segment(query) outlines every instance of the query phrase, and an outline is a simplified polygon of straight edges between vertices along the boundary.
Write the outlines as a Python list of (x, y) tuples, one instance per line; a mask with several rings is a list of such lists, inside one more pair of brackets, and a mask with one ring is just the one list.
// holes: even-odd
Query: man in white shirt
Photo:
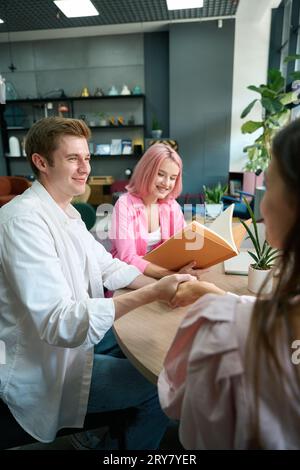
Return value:
[[(3, 207), (0, 212), (0, 338), (6, 344), (6, 364), (0, 366), (0, 396), (7, 404), (14, 417), (27, 432), (42, 442), (51, 442), (61, 427), (82, 427), (87, 412), (98, 412), (131, 407), (137, 407), (137, 415), (126, 434), (128, 449), (156, 448), (166, 428), (167, 421), (159, 406), (155, 387), (150, 384), (138, 373), (124, 356), (102, 354), (101, 341), (116, 319), (139, 306), (157, 299), (170, 302), (180, 282), (192, 279), (190, 275), (173, 275), (156, 282), (142, 275), (136, 268), (111, 257), (86, 229), (78, 213), (70, 203), (73, 196), (83, 194), (90, 169), (90, 157), (87, 140), (91, 132), (81, 120), (58, 118), (42, 119), (33, 125), (26, 138), (26, 153), (37, 178), (32, 187)], [(136, 290), (112, 299), (103, 298), (103, 285), (111, 291), (126, 286)]]

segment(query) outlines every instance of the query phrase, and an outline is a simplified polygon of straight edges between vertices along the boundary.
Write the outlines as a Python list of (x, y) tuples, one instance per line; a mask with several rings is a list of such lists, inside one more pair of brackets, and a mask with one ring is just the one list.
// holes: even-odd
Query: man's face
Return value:
[(58, 143), (58, 147), (53, 154), (53, 166), (47, 165), (45, 171), (42, 175), (41, 182), (54, 199), (59, 205), (63, 205), (68, 204), (73, 197), (84, 193), (87, 179), (90, 172), (90, 154), (86, 138), (66, 135), (59, 139)]

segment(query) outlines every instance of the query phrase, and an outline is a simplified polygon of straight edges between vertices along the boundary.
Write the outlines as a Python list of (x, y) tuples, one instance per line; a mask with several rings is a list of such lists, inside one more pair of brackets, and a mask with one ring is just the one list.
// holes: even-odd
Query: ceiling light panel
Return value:
[(63, 13), (67, 17), (73, 18), (77, 17), (98, 16), (99, 13), (91, 2), (90, 0), (55, 0), (54, 2), (56, 5)]
[(166, 0), (167, 4), (168, 10), (178, 10), (185, 9), (202, 8), (203, 6), (203, 0)]

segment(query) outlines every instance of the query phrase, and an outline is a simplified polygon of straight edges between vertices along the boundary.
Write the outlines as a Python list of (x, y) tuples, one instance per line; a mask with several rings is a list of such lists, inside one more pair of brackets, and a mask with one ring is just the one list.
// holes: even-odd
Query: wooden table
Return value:
[[(116, 321), (114, 325), (114, 330), (119, 344), (124, 353), (136, 368), (149, 380), (153, 383), (157, 383), (158, 375), (162, 369), (164, 360), (168, 350), (170, 347), (181, 321), (189, 307), (172, 309), (165, 304), (157, 301), (133, 310)], [(251, 295), (247, 288), (247, 276), (228, 275), (224, 274), (223, 263), (213, 267), (208, 273), (203, 275), (203, 279), (214, 283), (222, 289), (239, 294)]]

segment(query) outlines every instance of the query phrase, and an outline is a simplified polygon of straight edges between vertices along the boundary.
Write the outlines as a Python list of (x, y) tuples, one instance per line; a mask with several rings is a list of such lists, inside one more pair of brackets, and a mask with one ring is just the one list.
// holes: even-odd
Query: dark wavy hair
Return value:
[[(252, 442), (249, 447), (263, 447), (259, 431), (259, 397), (261, 393), (261, 364), (263, 360), (267, 366), (264, 370), (264, 374), (269, 374), (270, 382), (283, 393), (283, 385), (287, 375), (278, 353), (278, 349), (274, 345), (283, 344), (287, 348), (290, 355), (292, 341), (295, 336), (294, 313), (297, 306), (296, 296), (300, 294), (300, 119), (297, 119), (278, 132), (272, 141), (272, 158), (275, 159), (285, 186), (285, 196), (288, 203), (292, 203), (295, 207), (297, 212), (294, 224), (285, 238), (282, 249), (282, 255), (279, 261), (279, 275), (275, 290), (269, 298), (264, 298), (259, 294), (254, 307), (247, 347), (247, 357), (249, 377), (253, 392), (253, 409), (251, 414), (252, 426)], [(295, 366), (294, 371), (298, 385), (295, 399), (300, 400), (300, 383), (299, 372)], [(286, 341), (286, 335), (284, 331), (288, 333), (289, 342)]]

